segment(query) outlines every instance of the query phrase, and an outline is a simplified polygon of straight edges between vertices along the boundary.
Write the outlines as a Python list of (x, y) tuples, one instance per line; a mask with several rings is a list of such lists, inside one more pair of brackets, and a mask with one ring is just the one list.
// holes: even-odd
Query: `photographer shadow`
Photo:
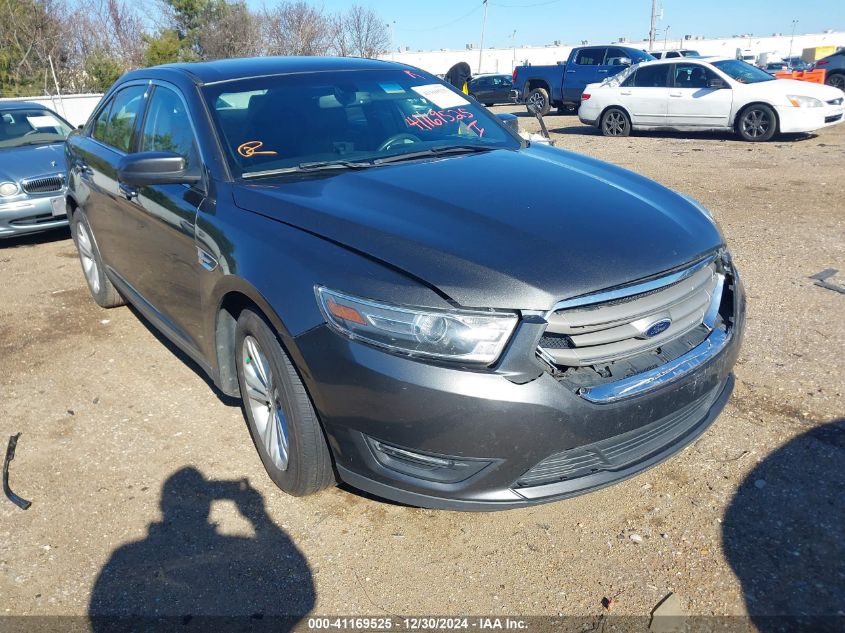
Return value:
[[(267, 513), (261, 495), (244, 481), (209, 481), (196, 469), (186, 466), (170, 476), (162, 488), (160, 503), (163, 519), (150, 525), (146, 538), (120, 547), (114, 552), (96, 580), (89, 606), (89, 617), (93, 631), (140, 630), (242, 630), (245, 624), (252, 630), (290, 631), (315, 605), (315, 592), (311, 571), (305, 558), (283, 531), (274, 524)], [(222, 535), (209, 520), (211, 503), (216, 500), (231, 500), (254, 529), (254, 537)]]
[(845, 607), (842, 600), (842, 590), (845, 585), (845, 504), (842, 499), (845, 488), (845, 418), (810, 430), (793, 439), (760, 462), (744, 480), (727, 510), (723, 522), (723, 546), (727, 559), (741, 583), (747, 609), (753, 623), (761, 633), (792, 631), (832, 632), (845, 630)]

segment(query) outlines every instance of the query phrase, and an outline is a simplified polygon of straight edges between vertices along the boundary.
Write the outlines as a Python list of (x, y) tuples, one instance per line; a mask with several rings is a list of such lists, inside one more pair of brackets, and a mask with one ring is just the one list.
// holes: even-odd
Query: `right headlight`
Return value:
[(367, 342), (398, 354), (411, 356), (489, 365), (498, 359), (517, 323), (517, 315), (513, 313), (452, 310), (440, 310), (393, 305), (347, 295), (319, 286), (315, 289), (320, 308), (330, 326), (336, 331), (350, 338)]
[(10, 197), (16, 195), (19, 191), (19, 187), (17, 183), (11, 182), (2, 182), (0, 185), (0, 197)]
[(823, 107), (824, 103), (820, 100), (812, 97), (799, 95), (787, 95), (787, 98), (793, 107), (811, 107), (809, 108)]

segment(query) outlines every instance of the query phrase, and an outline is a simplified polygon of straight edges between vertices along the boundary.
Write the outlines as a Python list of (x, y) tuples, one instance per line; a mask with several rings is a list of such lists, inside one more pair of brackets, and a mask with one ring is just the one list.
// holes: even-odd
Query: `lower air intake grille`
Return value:
[(666, 417), (643, 427), (587, 445), (571, 449), (548, 457), (521, 476), (517, 483), (517, 487), (527, 487), (553, 483), (585, 476), (598, 471), (614, 471), (643, 460), (660, 451), (686, 434), (704, 418), (720, 392), (719, 388)]

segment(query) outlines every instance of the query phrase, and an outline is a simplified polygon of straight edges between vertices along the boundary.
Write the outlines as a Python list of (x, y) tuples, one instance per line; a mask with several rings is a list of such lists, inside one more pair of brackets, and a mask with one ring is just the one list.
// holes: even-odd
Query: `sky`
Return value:
[[(651, 0), (489, 0), (484, 47), (510, 47), (512, 42), (516, 45), (543, 45), (558, 40), (565, 44), (576, 44), (585, 39), (595, 43), (612, 41), (624, 36), (635, 42), (648, 36)], [(663, 19), (659, 24), (660, 30), (669, 25), (669, 39), (687, 34), (715, 37), (739, 34), (770, 35), (776, 32), (791, 34), (793, 19), (797, 19), (796, 33), (822, 32), (827, 29), (845, 31), (845, 0), (663, 0)], [(482, 0), (354, 0), (360, 4), (372, 6), (393, 29), (394, 48), (407, 46), (413, 49), (463, 48), (468, 43), (479, 44), (483, 15)], [(316, 6), (321, 6), (328, 12), (343, 11), (353, 4), (352, 0), (309, 0)], [(272, 5), (274, 0), (248, 0), (250, 6)], [(657, 36), (662, 40), (663, 30)]]

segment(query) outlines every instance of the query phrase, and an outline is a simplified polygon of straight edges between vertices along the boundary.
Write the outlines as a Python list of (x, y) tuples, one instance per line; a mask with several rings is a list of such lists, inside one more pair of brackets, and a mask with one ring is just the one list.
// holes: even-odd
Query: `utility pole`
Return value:
[(511, 35), (512, 47), (512, 57), (513, 55), (512, 64), (512, 70), (516, 67), (515, 48), (515, 36), (517, 32), (518, 31), (514, 30), (513, 31)]
[(664, 34), (664, 43), (663, 50), (666, 51), (667, 49), (667, 44), (668, 36), (671, 26), (667, 26), (665, 29)]
[(657, 0), (652, 0), (650, 25), (649, 36), (649, 51), (654, 50), (654, 43), (656, 35), (657, 9)]
[(477, 74), (481, 74), (482, 60), (484, 44), (484, 38), (486, 26), (487, 12), (488, 4), (488, 0), (483, 0), (484, 10), (482, 26), (480, 47), (479, 52), (479, 61)]
[(789, 54), (787, 59), (791, 69), (792, 62), (791, 62), (793, 47), (793, 43), (795, 34), (796, 26), (799, 21), (798, 19), (792, 19), (792, 30), (791, 37), (790, 41)]

